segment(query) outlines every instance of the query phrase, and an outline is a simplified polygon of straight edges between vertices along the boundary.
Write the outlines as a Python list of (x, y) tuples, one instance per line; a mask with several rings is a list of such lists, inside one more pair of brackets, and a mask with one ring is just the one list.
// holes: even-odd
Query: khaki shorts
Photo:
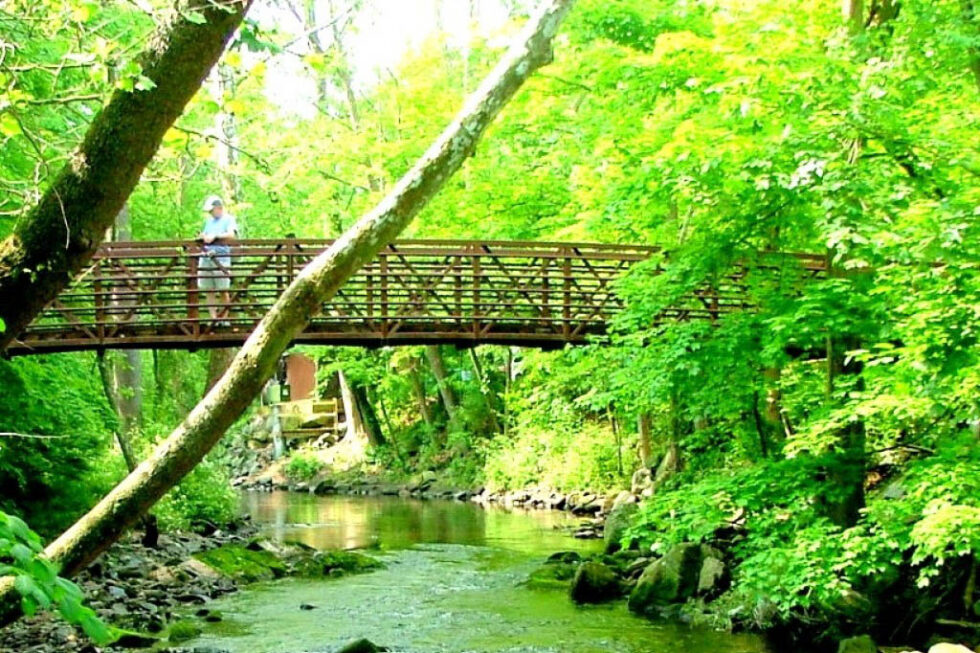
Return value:
[(218, 290), (222, 291), (230, 289), (230, 264), (221, 264), (212, 257), (208, 256), (202, 256), (199, 261), (198, 280), (198, 286), (200, 290), (209, 291), (214, 291)]

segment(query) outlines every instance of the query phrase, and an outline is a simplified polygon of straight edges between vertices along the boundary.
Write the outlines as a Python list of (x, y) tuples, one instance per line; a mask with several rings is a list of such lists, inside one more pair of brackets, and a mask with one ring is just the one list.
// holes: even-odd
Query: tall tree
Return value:
[(440, 394), (447, 414), (450, 420), (455, 416), (457, 407), (457, 402), (455, 394), (449, 381), (444, 362), (440, 349), (438, 345), (427, 345), (425, 348), (425, 353), (434, 377), (435, 377)]
[(138, 62), (142, 69), (141, 80), (133, 90), (118, 89), (88, 129), (84, 141), (52, 183), (37, 205), (15, 224), (13, 232), (0, 245), (0, 318), (7, 328), (0, 335), (0, 352), (90, 260), (168, 131), (201, 84), (243, 18), (252, 0), (181, 0), (152, 37)]
[[(44, 556), (61, 564), (64, 574), (73, 574), (97, 557), (202, 459), (231, 425), (239, 417), (275, 371), (279, 356), (353, 273), (389, 244), (474, 152), (477, 143), (493, 119), (535, 70), (552, 60), (552, 40), (574, 0), (549, 0), (528, 22), (517, 39), (451, 123), (389, 193), (374, 209), (362, 217), (357, 223), (301, 271), (254, 330), (220, 381), (156, 450), (84, 516), (45, 549)], [(0, 603), (11, 606), (13, 579), (0, 580)]]

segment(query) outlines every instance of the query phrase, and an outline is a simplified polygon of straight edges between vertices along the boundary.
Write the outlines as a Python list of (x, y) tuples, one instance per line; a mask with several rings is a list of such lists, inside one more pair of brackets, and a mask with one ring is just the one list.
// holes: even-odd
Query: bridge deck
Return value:
[[(429, 343), (468, 345), (493, 343), (545, 347), (584, 343), (590, 335), (603, 334), (609, 321), (623, 306), (612, 287), (618, 276), (654, 253), (653, 248), (639, 246), (499, 241), (407, 240), (393, 243), (354, 275), (313, 320), (296, 342), (372, 346)], [(286, 240), (241, 240), (232, 249), (230, 304), (221, 306), (217, 321), (210, 318), (205, 292), (198, 287), (198, 268), (203, 252), (196, 242), (120, 242), (103, 244), (87, 268), (8, 349), (9, 355), (112, 348), (199, 348), (238, 346), (297, 273), (332, 241), (290, 239)], [(737, 266), (717, 287), (700, 290), (662, 316), (666, 319), (717, 319), (721, 314), (746, 307), (744, 269)], [(805, 274), (821, 274), (825, 268), (821, 256), (790, 255)]]

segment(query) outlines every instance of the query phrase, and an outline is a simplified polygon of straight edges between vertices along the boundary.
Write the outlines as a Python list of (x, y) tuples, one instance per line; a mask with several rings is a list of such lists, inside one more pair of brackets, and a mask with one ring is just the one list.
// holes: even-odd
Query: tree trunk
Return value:
[(448, 379), (441, 353), (438, 345), (426, 345), (425, 350), (426, 356), (434, 376), (447, 414), (450, 420), (454, 418), (457, 406), (456, 402), (456, 398)]
[(669, 412), (669, 433), (666, 451), (654, 475), (654, 483), (658, 486), (679, 470), (682, 464), (681, 454), (679, 444), (682, 434), (680, 408), (676, 389), (671, 389)]
[(331, 31), (334, 40), (333, 47), (337, 57), (336, 73), (339, 83), (344, 92), (352, 129), (357, 133), (360, 129), (360, 117), (356, 97), (353, 86), (353, 77), (351, 71), (349, 59), (343, 39), (343, 29), (340, 24), (340, 16), (336, 8), (334, 0), (327, 0), (330, 15)]
[[(142, 351), (134, 349), (124, 351), (121, 360), (101, 360), (100, 364), (109, 365), (114, 389), (115, 402), (114, 406), (121, 422), (122, 430), (121, 437), (128, 442), (141, 423), (143, 407), (142, 380)], [(128, 204), (124, 204), (123, 208), (117, 216), (109, 239), (119, 241), (127, 241), (132, 239), (131, 217)], [(110, 304), (115, 307), (131, 306), (134, 300), (121, 299), (114, 294), (110, 298)]]
[(648, 469), (652, 466), (653, 462), (652, 446), (650, 432), (650, 415), (646, 412), (641, 412), (637, 417), (637, 425), (640, 457), (643, 468)]
[(412, 390), (417, 402), (420, 414), (425, 424), (431, 426), (433, 422), (429, 408), (425, 392), (424, 385), (418, 365), (418, 360), (413, 357), (408, 373), (409, 379), (412, 386)]
[(470, 348), (469, 353), (471, 361), (480, 389), (491, 423), (491, 428), (495, 433), (501, 431), (499, 422), (497, 418), (493, 393), (488, 380), (484, 378), (483, 372), (475, 348)]
[(352, 389), (357, 402), (360, 413), (362, 417), (366, 436), (369, 444), (374, 447), (379, 446), (385, 442), (381, 429), (379, 420), (372, 401), (366, 388), (361, 385), (355, 385)]
[(854, 33), (860, 32), (863, 28), (864, 24), (864, 0), (842, 0), (842, 16), (849, 29)]
[[(337, 290), (362, 266), (393, 240), (473, 152), (478, 140), (500, 110), (536, 69), (552, 60), (551, 41), (574, 0), (549, 0), (525, 26), (515, 43), (432, 146), (374, 209), (360, 219), (356, 224), (302, 270), (257, 325), (223, 377), (152, 454), (84, 516), (45, 549), (44, 556), (61, 564), (63, 574), (72, 575), (96, 558), (201, 460), (252, 401), (275, 371), (279, 357)], [(12, 605), (13, 579), (0, 579), (0, 605)]]
[(346, 429), (345, 438), (352, 440), (363, 437), (366, 439), (366, 431), (357, 398), (351, 386), (348, 382), (345, 374), (341, 369), (338, 373), (341, 397), (344, 408)]
[(508, 346), (507, 349), (507, 356), (505, 366), (505, 380), (504, 399), (503, 422), (503, 433), (506, 437), (510, 424), (510, 413), (509, 400), (511, 391), (511, 387), (513, 380), (514, 364), (513, 348)]
[[(236, 204), (243, 201), (242, 183), (236, 168), (239, 162), (238, 143), (238, 128), (236, 116), (222, 108), (216, 116), (216, 124), (220, 137), (217, 142), (215, 151), (218, 167), (221, 173), (222, 191), (226, 203)], [(220, 104), (224, 108), (224, 98), (229, 95), (233, 96), (236, 90), (236, 84), (233, 72), (227, 65), (219, 64), (217, 68), (217, 72), (215, 85)]]
[[(977, 0), (960, 0), (961, 4), (961, 9), (965, 24), (970, 31), (967, 35), (972, 37), (974, 45), (979, 42), (980, 42), (980, 11)], [(974, 78), (978, 91), (980, 91), (980, 46), (973, 45), (968, 51), (968, 66)]]
[(218, 381), (230, 366), (235, 354), (236, 349), (222, 348), (215, 348), (208, 351), (208, 370), (205, 389), (202, 396), (207, 394)]
[[(826, 481), (830, 487), (823, 495), (822, 506), (827, 517), (840, 527), (847, 528), (857, 523), (865, 503), (864, 483), (866, 471), (866, 460), (865, 445), (866, 435), (864, 421), (856, 418), (844, 427), (839, 435), (837, 452), (830, 455), (826, 470)], [(856, 376), (854, 390), (859, 394), (863, 389), (863, 364), (856, 359), (846, 360), (846, 351), (859, 348), (859, 343), (853, 340), (837, 345), (833, 339), (828, 339), (827, 384), (828, 399), (832, 398), (838, 377), (845, 376)], [(849, 397), (844, 397), (843, 402), (849, 401)]]
[(97, 366), (99, 370), (105, 396), (108, 402), (120, 420), (120, 427), (116, 432), (116, 438), (128, 471), (131, 472), (135, 469), (137, 462), (129, 440), (129, 433), (125, 428), (125, 421), (122, 416), (122, 412), (120, 407), (121, 399), (117, 390), (112, 369), (106, 358), (105, 352), (100, 351), (97, 355)]
[(0, 245), (0, 318), (7, 328), (0, 336), (1, 352), (89, 261), (159, 146), (162, 139), (197, 90), (241, 22), (252, 0), (183, 0), (152, 38), (139, 60), (144, 76), (156, 85), (148, 90), (117, 90), (88, 128), (84, 141), (41, 198), (40, 202), (14, 226), (12, 233)]

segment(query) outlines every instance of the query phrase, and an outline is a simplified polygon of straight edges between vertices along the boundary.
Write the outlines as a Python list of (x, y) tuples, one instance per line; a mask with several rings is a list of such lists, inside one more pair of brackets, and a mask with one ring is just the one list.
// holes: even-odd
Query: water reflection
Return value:
[(405, 549), (417, 544), (443, 543), (503, 548), (530, 553), (572, 548), (591, 550), (598, 548), (598, 543), (570, 540), (559, 528), (575, 523), (576, 519), (564, 513), (549, 511), (510, 511), (497, 507), (481, 508), (473, 504), (448, 501), (418, 501), (389, 497), (338, 496), (322, 497), (305, 494), (248, 492), (243, 495), (242, 509), (273, 538), (296, 541), (321, 549), (380, 548), (391, 550)]
[(210, 606), (224, 615), (222, 622), (202, 624), (205, 633), (192, 644), (240, 653), (287, 653), (336, 651), (345, 643), (363, 636), (401, 653), (648, 653), (655, 651), (682, 651), (686, 653), (766, 653), (766, 646), (756, 637), (699, 630), (676, 624), (654, 623), (631, 615), (622, 601), (596, 606), (576, 607), (562, 590), (530, 590), (521, 583), (549, 552), (572, 548), (596, 549), (598, 542), (574, 540), (554, 528), (576, 520), (558, 512), (486, 510), (472, 504), (435, 501), (421, 502), (388, 497), (323, 497), (283, 493), (252, 493), (243, 497), (243, 507), (270, 536), (323, 548), (379, 546), (386, 568), (369, 574), (322, 579), (295, 578), (259, 584), (218, 599)]

